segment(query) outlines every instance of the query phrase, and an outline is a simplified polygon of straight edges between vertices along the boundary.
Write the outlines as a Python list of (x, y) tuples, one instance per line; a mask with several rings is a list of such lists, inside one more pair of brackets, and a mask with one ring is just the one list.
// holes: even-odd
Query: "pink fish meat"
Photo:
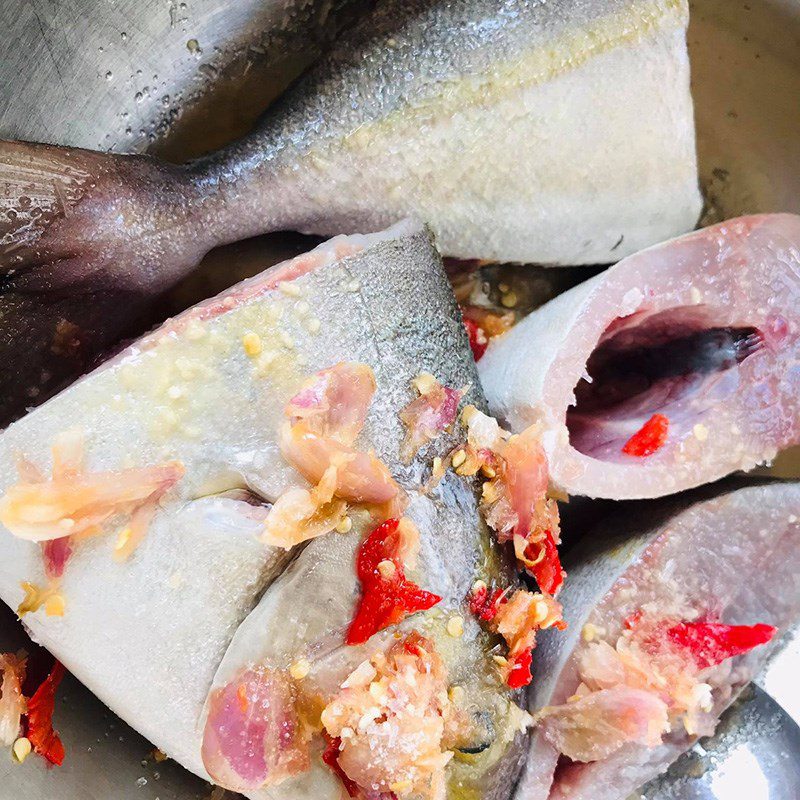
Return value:
[(569, 580), (560, 596), (569, 628), (565, 634), (543, 636), (535, 654), (531, 708), (538, 720), (518, 796), (519, 800), (620, 800), (663, 771), (700, 736), (712, 733), (719, 716), (758, 671), (782, 635), (800, 619), (800, 483), (774, 483), (759, 485), (717, 485), (654, 504), (634, 505), (604, 521), (570, 556)]
[(616, 499), (656, 497), (706, 483), (737, 470), (747, 470), (774, 457), (778, 451), (800, 440), (800, 216), (777, 214), (738, 218), (670, 241), (630, 256), (596, 277), (552, 300), (492, 343), (478, 367), (493, 413), (518, 432), (534, 422), (542, 423), (553, 481), (569, 493)]

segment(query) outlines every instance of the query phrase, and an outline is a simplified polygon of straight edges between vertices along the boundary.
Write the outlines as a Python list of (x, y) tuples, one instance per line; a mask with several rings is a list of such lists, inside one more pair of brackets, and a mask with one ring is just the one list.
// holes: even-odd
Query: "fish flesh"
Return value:
[(4, 275), (5, 326), (0, 341), (0, 364), (4, 365), (1, 397), (14, 396), (16, 406), (42, 395), (124, 331), (148, 299), (183, 276), (214, 246), (270, 231), (290, 229), (325, 235), (380, 229), (408, 215), (427, 221), (434, 230), (440, 250), (448, 256), (559, 265), (606, 263), (695, 226), (700, 209), (685, 34), (689, 11), (685, 0), (566, 0), (551, 2), (520, 0), (382, 1), (339, 40), (331, 52), (269, 110), (252, 134), (217, 153), (178, 168), (152, 159), (10, 142), (0, 143), (0, 269)]
[[(303, 663), (317, 693), (335, 693), (350, 671), (397, 637), (418, 636), (416, 648), (437, 663), (437, 703), (456, 682), (466, 710), (451, 751), (441, 753), (449, 783), (491, 798), (508, 796), (507, 778), (519, 765), (525, 717), (513, 693), (496, 676), (488, 636), (466, 612), (466, 598), (475, 579), (514, 581), (480, 517), (475, 486), (450, 472), (435, 488), (421, 489), (431, 459), (454, 448), (459, 428), (427, 442), (415, 459), (401, 458), (405, 431), (398, 415), (413, 396), (411, 381), (424, 369), (451, 387), (477, 386), (477, 378), (460, 316), (428, 231), (407, 221), (384, 233), (336, 238), (176, 317), (8, 428), (0, 438), (0, 554), (0, 597), (22, 613), (27, 630), (116, 713), (191, 772), (242, 788), (251, 796), (338, 798), (342, 786), (321, 760), (321, 739), (315, 735), (301, 763), (294, 761), (277, 790), (237, 771), (246, 755), (227, 739), (215, 753), (204, 717), (220, 713), (212, 688), (238, 670), (273, 676), (253, 689), (268, 709), (249, 718), (276, 735), (267, 713), (290, 666)], [(364, 535), (375, 523), (359, 501), (396, 504), (405, 497), (407, 525), (419, 532), (416, 567), (409, 560), (408, 579), (437, 598), (436, 606), (359, 645), (345, 646), (343, 639), (360, 593), (354, 558)], [(331, 469), (312, 490), (314, 461), (284, 458), (314, 444), (340, 448), (330, 457), (336, 489), (313, 509), (310, 526), (330, 512), (338, 530), (298, 545), (271, 542), (270, 515), (290, 499), (318, 497)], [(314, 409), (324, 405), (340, 427), (337, 441), (314, 435)], [(308, 429), (300, 441), (284, 429), (286, 404)], [(360, 418), (352, 413), (349, 396), (367, 398)], [(462, 618), (460, 636), (444, 633), (451, 616)], [(469, 397), (483, 406), (478, 388)]]
[[(780, 639), (800, 618), (800, 482), (779, 482), (750, 485), (728, 482), (657, 502), (636, 503), (606, 519), (568, 555), (569, 579), (560, 597), (569, 627), (565, 635), (542, 635), (537, 649), (531, 707), (538, 721), (525, 771), (516, 796), (521, 800), (620, 800), (663, 771), (701, 736), (711, 734), (720, 715), (759, 670)], [(662, 647), (664, 633), (670, 638), (671, 649)]]
[(568, 493), (615, 499), (656, 497), (706, 483), (737, 470), (746, 470), (774, 458), (779, 450), (800, 442), (800, 326), (800, 217), (786, 214), (743, 217), (728, 221), (642, 251), (547, 303), (490, 344), (478, 367), (492, 412), (518, 433), (536, 420), (543, 424), (552, 480)]

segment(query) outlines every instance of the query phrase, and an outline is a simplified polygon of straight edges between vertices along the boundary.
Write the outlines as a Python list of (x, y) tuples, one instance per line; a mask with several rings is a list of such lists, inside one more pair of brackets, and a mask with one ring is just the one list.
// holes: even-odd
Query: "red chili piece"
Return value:
[(469, 608), (472, 614), (482, 621), (489, 622), (497, 615), (499, 607), (505, 599), (505, 592), (501, 589), (495, 589), (490, 597), (487, 586), (481, 586), (478, 590), (471, 593), (468, 602)]
[(544, 550), (544, 556), (539, 562), (529, 569), (542, 591), (551, 595), (555, 595), (561, 587), (564, 580), (564, 574), (556, 544), (551, 532), (548, 529), (545, 533), (545, 539), (539, 544)]
[(532, 664), (532, 650), (527, 650), (515, 657), (511, 670), (507, 678), (507, 683), (510, 688), (516, 689), (521, 688), (530, 684), (532, 680), (531, 666)]
[(56, 662), (49, 674), (28, 701), (27, 722), (26, 734), (34, 750), (52, 764), (62, 766), (65, 754), (64, 747), (57, 733), (53, 730), (52, 719), (55, 707), (55, 693), (64, 675), (65, 670), (61, 662)]
[[(402, 620), (409, 614), (429, 609), (440, 601), (441, 597), (423, 590), (405, 577), (403, 566), (397, 556), (400, 546), (399, 519), (389, 519), (371, 532), (360, 547), (357, 558), (357, 574), (362, 586), (362, 594), (359, 606), (347, 634), (346, 641), (349, 645), (362, 644), (379, 631)], [(381, 562), (391, 562), (395, 568), (388, 576), (381, 573), (378, 567)]]
[(661, 448), (666, 442), (669, 426), (669, 419), (661, 414), (654, 414), (627, 442), (622, 448), (622, 452), (628, 455), (639, 457), (650, 456)]
[(643, 615), (643, 611), (640, 609), (635, 612), (627, 617), (624, 621), (624, 625), (627, 630), (633, 630), (640, 621)]
[(365, 800), (398, 800), (393, 792), (369, 793), (364, 792), (360, 786), (349, 778), (339, 764), (339, 755), (341, 751), (341, 738), (331, 738), (327, 733), (322, 732), (327, 745), (322, 755), (322, 760), (334, 773), (341, 781), (349, 797)]
[(359, 786), (346, 775), (339, 763), (339, 756), (341, 749), (341, 738), (331, 738), (327, 733), (323, 733), (327, 745), (322, 755), (322, 760), (334, 773), (341, 781), (349, 797), (354, 798), (359, 797), (360, 793)]
[(475, 361), (479, 361), (486, 351), (488, 344), (488, 338), (483, 328), (474, 321), (464, 316), (463, 322), (469, 337), (469, 342)]
[(702, 622), (681, 622), (670, 627), (667, 631), (667, 637), (676, 644), (690, 651), (699, 669), (704, 669), (718, 664), (731, 657), (743, 654), (770, 641), (776, 633), (776, 628), (766, 624), (758, 624), (750, 626)]

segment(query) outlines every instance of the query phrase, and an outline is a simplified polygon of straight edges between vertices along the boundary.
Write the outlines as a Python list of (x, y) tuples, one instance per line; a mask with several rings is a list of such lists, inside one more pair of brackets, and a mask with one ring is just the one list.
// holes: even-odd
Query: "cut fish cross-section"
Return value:
[(478, 366), (492, 411), (518, 432), (539, 421), (554, 483), (569, 493), (616, 499), (657, 497), (709, 482), (737, 470), (746, 470), (775, 457), (778, 451), (800, 440), (800, 217), (780, 213), (731, 220), (642, 251), (543, 306), (491, 344)]

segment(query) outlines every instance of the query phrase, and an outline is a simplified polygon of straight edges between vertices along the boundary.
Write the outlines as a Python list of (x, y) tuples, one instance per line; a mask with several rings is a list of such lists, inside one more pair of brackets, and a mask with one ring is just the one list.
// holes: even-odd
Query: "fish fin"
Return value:
[(25, 142), (0, 141), (0, 272), (3, 288), (35, 292), (100, 283), (148, 293), (160, 291), (191, 269), (204, 254), (203, 237), (186, 230), (190, 217), (192, 184), (185, 169), (160, 163), (147, 156), (114, 154)]
[(202, 205), (193, 201), (193, 184), (186, 169), (160, 163), (148, 157), (110, 154), (38, 144), (0, 140), (0, 413), (0, 425), (4, 425), (97, 363), (95, 359), (122, 338), (133, 334), (149, 322), (147, 315), (152, 299), (192, 269), (212, 243), (206, 226), (194, 227), (194, 216), (202, 211)]

